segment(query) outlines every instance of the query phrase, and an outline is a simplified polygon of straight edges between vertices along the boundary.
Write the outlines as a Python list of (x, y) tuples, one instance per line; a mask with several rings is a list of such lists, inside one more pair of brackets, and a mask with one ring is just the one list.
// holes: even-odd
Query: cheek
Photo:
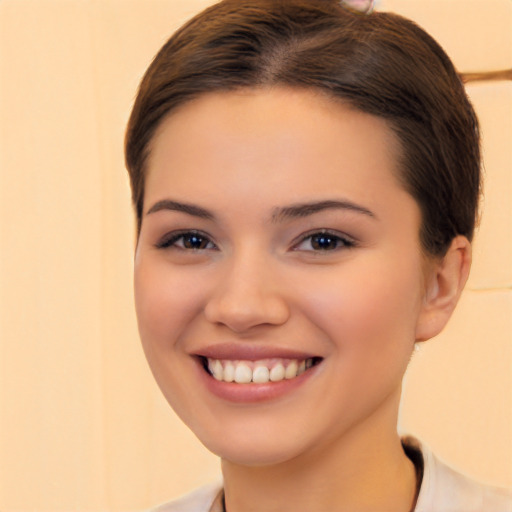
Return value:
[(392, 352), (401, 347), (406, 351), (413, 347), (415, 329), (421, 302), (421, 281), (416, 267), (410, 264), (388, 266), (379, 261), (371, 265), (367, 262), (360, 268), (355, 264), (329, 276), (317, 276), (314, 282), (302, 281), (301, 291), (297, 295), (302, 298), (302, 307), (313, 323), (322, 329), (337, 349), (347, 353), (360, 353), (366, 357), (374, 353)]
[(144, 347), (152, 346), (156, 348), (170, 347), (178, 343), (184, 328), (202, 307), (204, 293), (200, 285), (200, 279), (191, 279), (187, 270), (173, 269), (159, 261), (152, 261), (148, 258), (136, 263), (134, 278), (135, 303), (140, 335)]
[(170, 266), (156, 259), (146, 257), (136, 260), (134, 280), (135, 303), (140, 337), (147, 360), (156, 381), (168, 401), (180, 416), (187, 418), (189, 389), (186, 377), (195, 369), (195, 365), (182, 349), (184, 332), (192, 326), (201, 302), (200, 292), (201, 288), (197, 286), (192, 286), (190, 280), (185, 278), (188, 273), (177, 270), (171, 271)]

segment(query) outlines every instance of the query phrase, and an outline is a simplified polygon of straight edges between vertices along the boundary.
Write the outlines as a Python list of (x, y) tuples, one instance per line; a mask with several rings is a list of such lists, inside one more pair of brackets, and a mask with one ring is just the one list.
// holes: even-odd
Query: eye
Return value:
[(354, 247), (356, 244), (354, 240), (346, 236), (328, 231), (321, 230), (323, 231), (307, 234), (302, 237), (298, 244), (295, 245), (293, 249), (301, 251), (332, 251), (341, 249)]
[(208, 236), (200, 232), (194, 231), (189, 231), (185, 232), (181, 232), (166, 234), (155, 246), (160, 249), (171, 248), (175, 248), (183, 250), (207, 250), (216, 249), (215, 245)]

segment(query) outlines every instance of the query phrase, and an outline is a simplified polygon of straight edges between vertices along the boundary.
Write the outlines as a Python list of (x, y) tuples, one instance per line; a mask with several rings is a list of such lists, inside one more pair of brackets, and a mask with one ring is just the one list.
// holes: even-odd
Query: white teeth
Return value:
[(270, 371), (270, 381), (275, 382), (283, 380), (285, 376), (285, 370), (284, 366), (280, 363), (277, 364), (277, 365), (273, 367)]
[(235, 367), (234, 378), (235, 382), (240, 383), (249, 383), (252, 381), (253, 373), (250, 367), (245, 364), (241, 363)]
[(223, 380), (223, 368), (221, 362), (218, 360), (216, 360), (209, 364), (209, 368), (213, 375), (215, 379), (220, 381)]
[(235, 379), (235, 367), (231, 362), (228, 362), (224, 367), (223, 381), (227, 382), (233, 382)]
[(269, 382), (270, 378), (270, 373), (269, 369), (265, 366), (257, 366), (253, 371), (252, 377), (252, 381), (255, 383), (265, 383)]
[(291, 379), (297, 376), (298, 364), (296, 361), (292, 361), (286, 368), (285, 373), (285, 379)]
[(217, 381), (234, 382), (241, 384), (255, 383), (260, 384), (271, 382), (277, 382), (287, 379), (287, 380), (295, 378), (314, 365), (313, 358), (306, 359), (308, 360), (269, 359), (258, 361), (240, 361), (226, 360), (208, 359), (208, 370)]

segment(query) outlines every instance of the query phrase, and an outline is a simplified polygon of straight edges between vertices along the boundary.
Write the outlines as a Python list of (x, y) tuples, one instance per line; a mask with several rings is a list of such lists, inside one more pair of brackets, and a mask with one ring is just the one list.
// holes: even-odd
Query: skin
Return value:
[[(209, 94), (179, 108), (163, 122), (152, 143), (146, 185), (144, 215), (135, 257), (135, 298), (141, 338), (152, 372), (171, 406), (207, 447), (221, 457), (228, 512), (295, 510), (409, 511), (414, 498), (415, 482), (413, 466), (403, 452), (396, 429), (402, 379), (415, 343), (438, 334), (452, 313), (470, 269), (470, 248), (466, 238), (456, 237), (445, 259), (433, 261), (424, 256), (419, 241), (421, 217), (418, 205), (396, 180), (398, 144), (386, 122), (311, 92), (277, 89)], [(236, 404), (213, 395), (198, 377), (197, 351), (224, 342), (301, 350), (324, 358), (305, 384), (277, 399), (248, 404)], [(302, 216), (283, 215), (282, 209), (296, 204), (341, 201), (352, 207), (321, 208)], [(200, 231), (203, 249), (186, 248), (183, 237), (162, 248), (173, 232)], [(211, 218), (198, 217), (195, 212), (153, 207), (166, 199), (205, 209)], [(327, 249), (318, 249), (310, 235), (328, 229), (334, 238)]]
[(371, 0), (346, 0), (341, 3), (343, 4), (347, 7), (362, 12), (367, 12), (372, 6), (374, 2)]

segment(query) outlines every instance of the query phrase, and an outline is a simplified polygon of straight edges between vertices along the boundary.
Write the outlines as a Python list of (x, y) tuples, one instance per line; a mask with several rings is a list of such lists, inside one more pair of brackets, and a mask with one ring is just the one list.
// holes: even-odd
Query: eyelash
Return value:
[[(357, 245), (355, 240), (345, 235), (329, 230), (323, 229), (325, 230), (316, 230), (316, 231), (307, 233), (301, 237), (298, 243), (294, 244), (293, 250), (297, 251), (320, 252), (328, 252), (337, 251), (343, 249), (350, 249), (356, 247)], [(298, 247), (308, 240), (312, 242), (315, 237), (317, 238), (323, 237), (335, 243), (335, 248), (320, 248), (308, 250), (301, 249)]]
[[(315, 252), (330, 252), (345, 249), (353, 248), (357, 245), (355, 240), (347, 236), (328, 230), (317, 230), (312, 232), (307, 233), (301, 237), (299, 241), (293, 245), (292, 250), (296, 251)], [(207, 235), (199, 231), (191, 230), (171, 233), (163, 237), (155, 246), (159, 249), (176, 248), (182, 250), (202, 251), (205, 250), (217, 250), (217, 248)], [(322, 248), (302, 249), (298, 248), (309, 239), (313, 242), (315, 236), (318, 240), (322, 237), (332, 244), (333, 242), (336, 247), (326, 248)], [(186, 247), (177, 245), (177, 242), (182, 239), (184, 242), (187, 237), (196, 237), (198, 241), (207, 243), (205, 247)], [(214, 247), (207, 247), (211, 244)]]
[[(175, 232), (164, 236), (155, 246), (159, 249), (176, 248), (183, 250), (189, 250), (196, 251), (218, 249), (211, 241), (208, 236), (201, 232), (193, 230), (188, 231)], [(194, 236), (201, 240), (206, 241), (207, 245), (212, 244), (214, 248), (208, 247), (203, 247), (193, 248), (181, 247), (176, 244), (180, 239), (184, 239), (188, 237), (192, 237)]]

